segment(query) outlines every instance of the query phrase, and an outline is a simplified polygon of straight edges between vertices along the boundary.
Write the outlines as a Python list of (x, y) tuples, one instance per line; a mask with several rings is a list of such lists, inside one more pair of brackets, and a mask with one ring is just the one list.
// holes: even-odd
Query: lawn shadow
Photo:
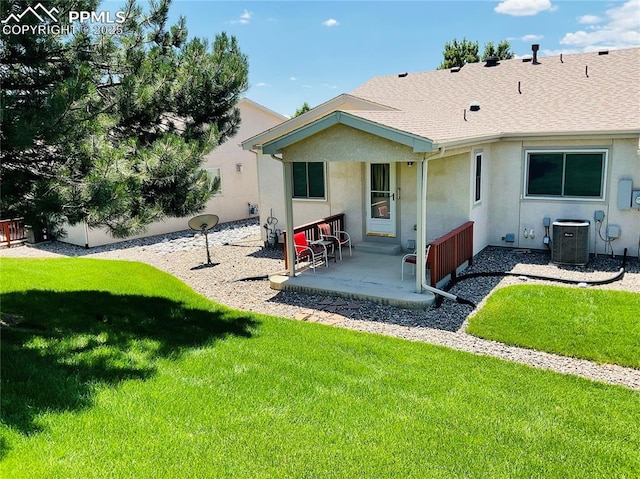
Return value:
[(129, 295), (116, 295), (96, 291), (62, 292), (33, 290), (25, 292), (2, 294), (2, 312), (20, 316), (20, 321), (2, 328), (0, 351), (2, 378), (1, 416), (3, 424), (26, 434), (39, 432), (38, 416), (45, 412), (77, 411), (92, 406), (95, 392), (102, 386), (116, 386), (123, 381), (132, 379), (143, 380), (150, 377), (156, 372), (158, 360), (165, 358), (176, 359), (187, 349), (212, 344), (229, 336), (251, 337), (252, 331), (259, 323), (245, 314), (224, 309), (194, 309), (166, 298)]

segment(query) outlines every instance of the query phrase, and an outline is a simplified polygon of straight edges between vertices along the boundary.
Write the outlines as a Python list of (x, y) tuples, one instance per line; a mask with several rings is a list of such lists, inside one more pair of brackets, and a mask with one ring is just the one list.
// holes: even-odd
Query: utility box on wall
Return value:
[(622, 210), (629, 209), (636, 206), (631, 205), (632, 199), (632, 179), (620, 179), (618, 182), (618, 190), (617, 207)]
[(590, 223), (586, 220), (574, 220), (560, 219), (553, 222), (552, 237), (552, 262), (556, 264), (575, 265), (586, 265), (589, 260), (589, 229)]

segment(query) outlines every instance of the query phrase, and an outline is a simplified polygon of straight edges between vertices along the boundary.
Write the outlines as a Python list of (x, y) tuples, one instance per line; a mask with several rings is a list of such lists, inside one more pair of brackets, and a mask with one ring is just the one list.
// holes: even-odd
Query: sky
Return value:
[(479, 43), (480, 55), (486, 43), (508, 40), (515, 56), (531, 54), (531, 44), (540, 44), (539, 56), (546, 56), (609, 49), (640, 47), (640, 0), (596, 1), (537, 0), (359, 1), (250, 1), (174, 0), (169, 11), (172, 22), (184, 15), (190, 35), (212, 40), (220, 31), (235, 36), (243, 53), (248, 56), (250, 85), (245, 97), (285, 116), (292, 116), (306, 101), (312, 108), (342, 93), (348, 93), (375, 76), (434, 70), (442, 63), (445, 43), (465, 38)]

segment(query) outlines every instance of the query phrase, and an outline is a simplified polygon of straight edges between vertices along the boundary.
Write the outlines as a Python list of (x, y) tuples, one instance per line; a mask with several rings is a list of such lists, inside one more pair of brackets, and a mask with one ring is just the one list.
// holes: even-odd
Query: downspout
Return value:
[[(422, 263), (421, 289), (429, 291), (433, 293), (455, 301), (461, 304), (467, 304), (473, 308), (477, 307), (474, 303), (464, 298), (452, 294), (448, 292), (434, 287), (428, 284), (426, 280), (426, 268), (425, 247), (417, 250), (418, 254), (422, 249), (422, 258), (421, 263), (418, 263), (418, 257), (416, 267)], [(426, 218), (427, 179), (428, 169), (428, 162), (433, 159), (437, 158), (439, 159), (443, 157), (445, 153), (446, 147), (441, 147), (439, 155), (427, 158), (426, 155), (422, 162), (423, 176), (423, 185), (421, 188), (421, 192), (423, 196), (421, 200), (424, 210), (424, 217)], [(419, 243), (426, 245), (426, 221), (423, 221), (424, 229), (421, 233), (425, 243)]]
[(435, 158), (440, 158), (444, 155), (445, 147), (441, 147), (438, 156), (434, 155), (427, 157), (426, 153), (421, 161), (420, 159), (417, 175), (417, 202), (418, 200), (416, 227), (417, 232), (416, 237), (416, 291), (419, 295), (425, 289), (434, 292), (432, 287), (427, 286), (426, 275), (426, 259), (425, 255), (426, 243), (426, 224), (427, 194), (428, 162)]

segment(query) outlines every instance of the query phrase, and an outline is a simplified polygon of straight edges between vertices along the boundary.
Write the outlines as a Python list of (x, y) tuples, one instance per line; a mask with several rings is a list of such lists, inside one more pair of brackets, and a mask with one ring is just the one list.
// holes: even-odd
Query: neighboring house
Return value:
[[(238, 103), (241, 119), (241, 124), (235, 136), (231, 138), (207, 155), (203, 166), (212, 175), (221, 177), (221, 190), (209, 201), (203, 213), (217, 214), (220, 223), (257, 217), (259, 200), (257, 166), (255, 153), (243, 150), (240, 145), (240, 141), (283, 122), (287, 118), (244, 97)], [(91, 247), (124, 241), (111, 237), (105, 229), (90, 229), (84, 223), (74, 226), (66, 226), (67, 236), (62, 241), (82, 246)], [(187, 223), (190, 217), (180, 218), (173, 217), (150, 225), (145, 233), (128, 239), (144, 237), (189, 229)]]
[[(474, 221), (474, 253), (489, 245), (545, 249), (545, 219), (589, 219), (590, 252), (622, 254), (626, 247), (630, 256), (637, 256), (640, 238), (640, 204), (630, 205), (640, 187), (640, 48), (603, 52), (520, 59), (471, 64), (456, 69), (375, 77), (351, 93), (339, 96), (304, 114), (243, 142), (243, 148), (257, 152), (262, 224), (268, 214), (278, 219), (280, 228), (292, 232), (292, 227), (342, 212), (353, 242), (380, 242), (407, 246), (429, 242), (468, 220)], [(293, 259), (293, 244), (287, 244), (287, 258)], [(295, 273), (293, 261), (288, 261), (290, 275)], [(593, 221), (603, 211), (602, 225)]]

